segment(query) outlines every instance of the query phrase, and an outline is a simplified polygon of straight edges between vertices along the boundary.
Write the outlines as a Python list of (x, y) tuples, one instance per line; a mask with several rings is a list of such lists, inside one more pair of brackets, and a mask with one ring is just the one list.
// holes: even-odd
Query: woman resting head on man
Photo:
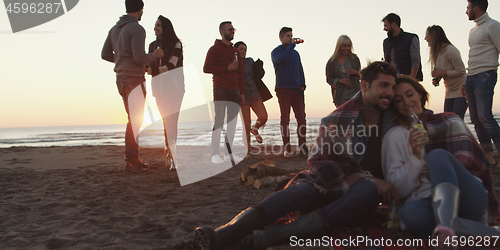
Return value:
[[(452, 113), (444, 113), (436, 114), (424, 107), (428, 99), (428, 93), (423, 86), (411, 77), (400, 76), (397, 81), (393, 100), (391, 107), (400, 125), (393, 128), (387, 132), (383, 139), (382, 148), (382, 166), (385, 179), (397, 188), (404, 202), (401, 212), (402, 227), (407, 228), (423, 236), (437, 237), (441, 247), (447, 247), (443, 244), (446, 239), (450, 240), (452, 236), (471, 236), (500, 235), (498, 231), (494, 228), (487, 226), (487, 222), (494, 223), (498, 207), (498, 201), (492, 186), (492, 179), (489, 163), (479, 145), (461, 118)], [(423, 122), (427, 135), (412, 127), (412, 118), (409, 112), (409, 108), (413, 110), (419, 120)], [(428, 142), (422, 138), (428, 135)]]

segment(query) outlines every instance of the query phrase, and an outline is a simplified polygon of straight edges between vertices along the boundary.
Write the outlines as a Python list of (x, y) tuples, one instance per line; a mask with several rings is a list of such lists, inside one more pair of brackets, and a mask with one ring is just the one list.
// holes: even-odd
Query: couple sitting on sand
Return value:
[[(496, 216), (498, 201), (492, 186), (492, 179), (488, 161), (478, 144), (462, 120), (452, 113), (435, 114), (424, 108), (428, 95), (424, 88), (412, 78), (403, 76), (398, 77), (395, 68), (386, 62), (374, 62), (361, 71), (360, 91), (350, 100), (323, 119), (311, 156), (308, 160), (309, 170), (300, 173), (291, 180), (286, 188), (241, 212), (228, 223), (216, 229), (201, 227), (195, 230), (194, 249), (222, 249), (237, 242), (252, 232), (255, 249), (265, 249), (269, 246), (288, 244), (291, 236), (306, 239), (320, 237), (336, 227), (359, 225), (367, 221), (376, 210), (380, 203), (402, 205), (401, 218), (406, 227), (418, 234), (438, 236), (441, 242), (446, 236), (461, 235), (499, 235), (497, 230), (486, 225), (493, 222)], [(421, 139), (423, 134), (416, 129), (408, 130), (412, 124), (407, 109), (411, 108), (425, 125), (429, 139), (427, 143)], [(300, 211), (307, 214), (286, 224), (264, 228), (285, 215), (295, 211)]]

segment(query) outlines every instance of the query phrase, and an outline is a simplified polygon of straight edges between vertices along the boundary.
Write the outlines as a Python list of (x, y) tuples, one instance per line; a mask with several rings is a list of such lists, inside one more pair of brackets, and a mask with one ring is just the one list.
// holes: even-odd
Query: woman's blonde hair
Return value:
[(429, 37), (430, 35), (431, 41), (429, 45), (430, 47), (430, 51), (429, 62), (430, 60), (432, 70), (435, 70), (434, 69), (436, 65), (437, 57), (442, 48), (447, 47), (445, 46), (451, 45), (451, 43), (446, 36), (445, 32), (444, 31), (441, 26), (435, 25), (431, 26), (430, 25), (427, 29), (427, 30)]
[(354, 58), (353, 47), (353, 45), (351, 39), (346, 35), (341, 35), (337, 40), (336, 46), (335, 50), (333, 54), (330, 58), (330, 61), (334, 61), (338, 56), (340, 52), (341, 46), (346, 45), (351, 45), (351, 49), (348, 54), (348, 56), (352, 59)]

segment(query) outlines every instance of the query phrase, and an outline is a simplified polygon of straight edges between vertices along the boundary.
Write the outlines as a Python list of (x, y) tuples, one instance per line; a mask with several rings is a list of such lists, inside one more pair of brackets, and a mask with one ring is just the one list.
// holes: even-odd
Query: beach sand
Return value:
[[(165, 167), (153, 170), (148, 174), (127, 174), (123, 172), (123, 146), (80, 146), (78, 147), (18, 148), (8, 148), (0, 149), (0, 249), (190, 249), (194, 228), (205, 225), (215, 227), (226, 223), (243, 209), (258, 202), (274, 192), (273, 187), (259, 189), (238, 184), (239, 175), (246, 170), (247, 166), (263, 160), (273, 160), (277, 166), (285, 169), (291, 174), (307, 168), (306, 158), (301, 156), (286, 158), (280, 155), (264, 154), (266, 148), (268, 153), (275, 149), (270, 146), (260, 148), (261, 153), (216, 176), (189, 185), (181, 186), (176, 172), (168, 171)], [(179, 150), (181, 159), (199, 163), (210, 168), (210, 147), (180, 146)], [(163, 150), (156, 148), (141, 148), (141, 158), (151, 165), (164, 166)], [(500, 169), (493, 169), (496, 193), (500, 195)], [(246, 249), (249, 245), (244, 243), (233, 249)]]

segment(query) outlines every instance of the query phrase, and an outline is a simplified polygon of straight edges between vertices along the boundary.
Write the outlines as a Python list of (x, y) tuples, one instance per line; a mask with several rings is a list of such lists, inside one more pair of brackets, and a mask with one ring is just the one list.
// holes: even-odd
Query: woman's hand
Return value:
[(422, 137), (422, 134), (418, 129), (414, 128), (410, 131), (409, 140), (409, 144), (411, 147), (413, 151), (413, 155), (414, 155), (419, 159), (421, 159), (422, 152), (423, 146), (427, 143), (424, 141), (418, 141), (418, 139)]
[(164, 73), (168, 71), (168, 67), (165, 65), (160, 67), (159, 68), (159, 72), (160, 74)]
[(242, 107), (245, 103), (245, 95), (244, 94), (240, 94), (241, 102), (240, 100), (240, 104)]
[(426, 167), (423, 167), (421, 171), (420, 170), (420, 174), (421, 176), (425, 176), (425, 177), (429, 178), (428, 171)]
[(351, 68), (352, 69), (347, 69), (345, 72), (346, 74), (351, 75), (359, 75), (359, 72)]
[(350, 88), (351, 84), (350, 80), (346, 78), (347, 79), (341, 79), (337, 82), (341, 82), (340, 83), (345, 85), (346, 87)]

